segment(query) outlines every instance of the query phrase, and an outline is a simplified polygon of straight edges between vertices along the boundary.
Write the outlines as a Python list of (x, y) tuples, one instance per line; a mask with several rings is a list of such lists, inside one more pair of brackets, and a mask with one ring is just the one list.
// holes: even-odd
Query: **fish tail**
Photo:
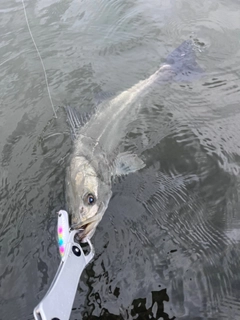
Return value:
[(188, 40), (183, 42), (183, 43), (167, 56), (166, 61), (167, 64), (171, 66), (171, 68), (174, 72), (177, 75), (173, 78), (178, 81), (189, 81), (202, 75), (203, 71), (196, 61), (196, 57), (193, 42), (190, 40)]

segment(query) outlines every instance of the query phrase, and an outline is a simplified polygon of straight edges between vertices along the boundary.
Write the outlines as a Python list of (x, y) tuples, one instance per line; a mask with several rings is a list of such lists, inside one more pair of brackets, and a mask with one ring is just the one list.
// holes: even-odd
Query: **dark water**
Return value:
[(21, 1), (2, 0), (0, 6), (1, 31), (0, 52), (1, 117), (0, 138), (1, 161), (0, 166), (1, 178), (0, 201), (1, 206), (0, 235), (0, 319), (33, 319), (32, 311), (47, 291), (59, 264), (59, 257), (56, 239), (57, 210), (64, 207), (64, 180), (66, 160), (71, 148), (71, 141), (64, 111), (60, 106), (68, 104), (79, 107), (80, 112), (94, 109), (96, 94), (103, 91), (115, 93), (123, 91), (155, 72), (166, 56), (185, 39), (194, 40), (198, 64), (204, 69), (204, 76), (191, 83), (173, 83), (163, 86), (144, 99), (139, 117), (126, 129), (125, 148), (141, 154), (147, 165), (143, 170), (118, 181), (113, 187), (113, 197), (93, 239), (96, 252), (95, 258), (82, 275), (75, 301), (71, 319), (240, 319), (240, 105), (240, 20), (239, 15), (240, 5), (238, 1), (153, 1), (75, 0), (71, 1), (43, 0), (25, 2), (30, 27), (45, 66), (52, 98), (58, 118), (54, 119), (42, 66), (28, 30)]

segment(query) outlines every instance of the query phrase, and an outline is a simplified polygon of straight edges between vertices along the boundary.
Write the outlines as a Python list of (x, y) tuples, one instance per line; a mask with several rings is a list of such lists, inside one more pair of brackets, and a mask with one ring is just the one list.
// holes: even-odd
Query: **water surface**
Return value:
[(239, 205), (240, 189), (240, 111), (239, 107), (240, 83), (240, 4), (236, 1), (191, 1), (187, 0), (155, 1), (74, 0), (70, 1), (42, 0), (25, 2), (30, 27), (45, 66), (50, 90), (57, 115), (55, 120), (49, 98), (43, 69), (28, 30), (21, 1), (3, 1), (0, 6), (1, 28), (0, 57), (1, 114), (0, 123), (0, 171), (1, 175), (0, 198), (1, 209), (0, 220), (0, 319), (33, 319), (32, 311), (47, 291), (58, 267), (59, 257), (56, 239), (57, 210), (65, 207), (64, 184), (66, 161), (71, 149), (71, 140), (63, 106), (67, 104), (77, 107), (80, 112), (89, 112), (94, 109), (97, 97), (104, 92), (115, 94), (123, 91), (155, 72), (167, 55), (185, 40), (192, 39), (198, 63), (204, 71), (204, 76), (189, 83), (175, 82), (156, 88), (143, 100), (138, 118), (129, 124), (123, 142), (124, 149), (138, 153), (146, 162), (145, 168), (116, 182), (113, 187), (113, 197), (93, 239), (96, 254), (94, 260), (83, 273), (75, 300), (71, 319), (223, 319), (236, 320), (240, 318), (240, 215)]

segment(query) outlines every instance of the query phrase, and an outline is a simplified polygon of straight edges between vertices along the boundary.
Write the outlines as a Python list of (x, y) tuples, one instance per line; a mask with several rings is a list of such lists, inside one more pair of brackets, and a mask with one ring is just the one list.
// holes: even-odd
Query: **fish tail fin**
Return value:
[(196, 57), (193, 45), (193, 43), (191, 40), (184, 41), (184, 42), (166, 57), (166, 63), (170, 65), (174, 71), (176, 75), (175, 80), (180, 81), (189, 81), (195, 78), (198, 78), (202, 75), (203, 71), (196, 61)]

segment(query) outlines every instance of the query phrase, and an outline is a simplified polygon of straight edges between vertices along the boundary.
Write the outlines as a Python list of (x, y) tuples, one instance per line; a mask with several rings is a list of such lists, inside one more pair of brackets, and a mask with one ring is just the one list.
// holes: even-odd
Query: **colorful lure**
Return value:
[(61, 257), (61, 261), (55, 277), (50, 287), (42, 301), (34, 308), (34, 316), (35, 320), (59, 319), (64, 320), (68, 320), (70, 316), (80, 277), (87, 264), (90, 262), (94, 255), (94, 250), (89, 239), (85, 239), (88, 243), (90, 250), (86, 255), (81, 246), (81, 244), (74, 240), (79, 230), (70, 230), (69, 225), (68, 213), (62, 209), (58, 213), (58, 237), (59, 249)]
[(66, 247), (68, 240), (70, 232), (69, 221), (68, 213), (64, 210), (60, 210), (58, 213), (58, 240), (59, 250), (61, 257), (62, 258), (63, 258), (66, 250)]

